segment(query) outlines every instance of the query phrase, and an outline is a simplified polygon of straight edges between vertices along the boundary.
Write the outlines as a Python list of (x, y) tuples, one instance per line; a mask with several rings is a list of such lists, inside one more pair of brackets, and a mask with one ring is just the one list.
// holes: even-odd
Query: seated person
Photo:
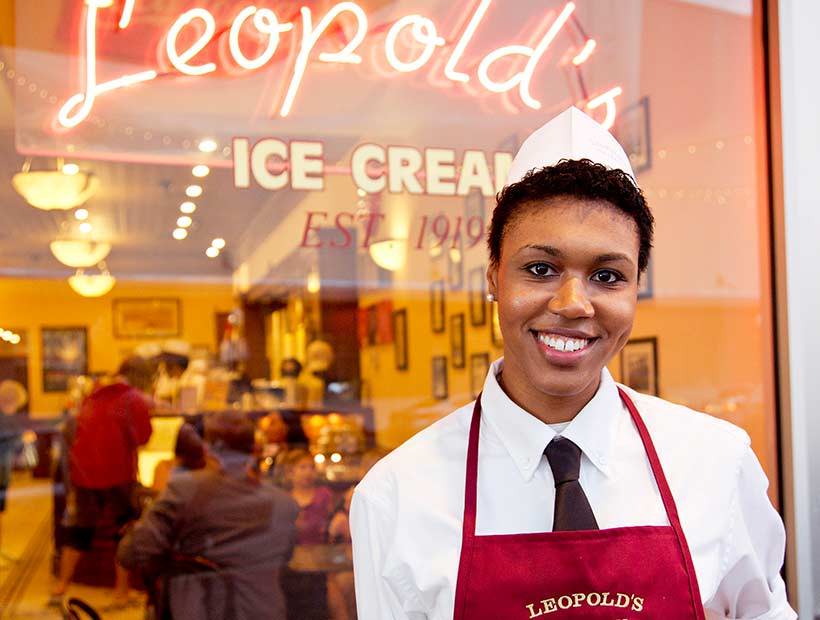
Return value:
[[(228, 411), (209, 416), (205, 423), (205, 438), (211, 452), (220, 461), (221, 469), (207, 468), (173, 475), (165, 489), (122, 541), (118, 550), (119, 561), (125, 566), (141, 569), (149, 575), (166, 577), (166, 596), (173, 619), (285, 620), (285, 602), (279, 583), (279, 573), (290, 557), (295, 539), (295, 523), (299, 508), (284, 491), (260, 481), (252, 467), (255, 444), (253, 423), (240, 412)], [(161, 618), (165, 610), (159, 609), (157, 616)]]
[[(307, 450), (295, 449), (285, 454), (282, 465), (285, 485), (300, 508), (296, 523), (297, 541), (301, 551), (307, 551), (307, 557), (312, 557), (311, 548), (328, 543), (328, 530), (334, 503), (333, 496), (329, 488), (317, 485), (317, 475), (313, 457)], [(328, 589), (328, 579), (319, 567), (308, 567), (286, 571), (283, 576), (283, 585), (287, 597), (290, 620), (327, 620), (330, 614), (334, 599), (333, 592)], [(333, 613), (334, 620), (340, 616)]]
[(297, 521), (297, 544), (324, 544), (328, 542), (327, 537), (329, 525), (333, 507), (333, 497), (331, 491), (326, 487), (317, 485), (317, 475), (313, 456), (306, 450), (297, 449), (291, 451), (286, 455), (284, 464), (286, 481), (292, 497), (299, 506), (300, 512)]

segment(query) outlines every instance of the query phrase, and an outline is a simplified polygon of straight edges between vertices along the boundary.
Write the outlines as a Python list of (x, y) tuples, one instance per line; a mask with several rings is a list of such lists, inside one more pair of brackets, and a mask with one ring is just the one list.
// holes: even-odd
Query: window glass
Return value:
[[(475, 396), (504, 345), (494, 305), (486, 301), (486, 229), (514, 153), (528, 133), (573, 104), (610, 129), (624, 146), (656, 219), (655, 249), (642, 288), (632, 340), (609, 368), (625, 384), (733, 422), (748, 432), (777, 498), (768, 202), (759, 44), (751, 0), (456, 1), (278, 2), (255, 7), (243, 2), (62, 1), (3, 3), (0, 22), (1, 222), (0, 235), (0, 402), (11, 441), (0, 445), (0, 480), (8, 489), (2, 553), (26, 559), (0, 580), (33, 566), (12, 604), (21, 613), (40, 614), (67, 548), (84, 547), (69, 590), (102, 607), (115, 583), (114, 556), (119, 527), (167, 496), (181, 475), (186, 499), (176, 516), (199, 519), (255, 548), (279, 544), (226, 515), (207, 483), (190, 482), (181, 470), (210, 468), (225, 450), (246, 455), (237, 480), (277, 485), (299, 504), (296, 551), (278, 576), (292, 618), (354, 618), (347, 512), (351, 486), (384, 454)], [(129, 413), (128, 442), (112, 443), (98, 425), (90, 437), (82, 415), (103, 415), (113, 407)], [(242, 423), (228, 415), (211, 434), (224, 411), (241, 412), (252, 421), (256, 441), (253, 453), (239, 449)], [(140, 483), (127, 494), (83, 494), (89, 488), (121, 488), (126, 480), (94, 470), (100, 464)], [(121, 385), (123, 375), (147, 396), (148, 428), (138, 428), (143, 406)], [(270, 502), (252, 487), (235, 502)], [(273, 551), (258, 562), (284, 563)]]

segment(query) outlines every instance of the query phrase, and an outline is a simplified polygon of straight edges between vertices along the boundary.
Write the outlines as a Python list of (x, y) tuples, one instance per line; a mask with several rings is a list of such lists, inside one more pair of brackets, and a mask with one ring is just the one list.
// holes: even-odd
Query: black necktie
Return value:
[(553, 531), (595, 530), (599, 529), (589, 502), (579, 482), (581, 449), (571, 441), (560, 436), (556, 436), (549, 444), (544, 452), (552, 470), (555, 482), (556, 495), (555, 499)]

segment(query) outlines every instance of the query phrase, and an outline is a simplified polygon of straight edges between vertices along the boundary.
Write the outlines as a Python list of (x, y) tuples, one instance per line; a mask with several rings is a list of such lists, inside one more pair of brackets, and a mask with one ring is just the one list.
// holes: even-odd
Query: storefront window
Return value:
[[(255, 425), (254, 477), (281, 486), (302, 506), (295, 554), (279, 576), (290, 618), (355, 618), (346, 512), (350, 489), (380, 456), (478, 394), (490, 363), (504, 353), (495, 307), (486, 301), (486, 229), (513, 155), (529, 132), (573, 104), (612, 130), (626, 149), (656, 219), (656, 247), (642, 287), (633, 339), (609, 367), (616, 380), (732, 422), (747, 430), (778, 502), (767, 185), (759, 46), (751, 0), (459, 1), (273, 2), (255, 7), (243, 2), (62, 1), (2, 3), (0, 66), (3, 172), (0, 259), (0, 376), (9, 437), (2, 466), (10, 470), (0, 561), (20, 559), (0, 575), (2, 603), (24, 615), (44, 613), (78, 507), (71, 431), (90, 394), (111, 383), (124, 360), (147, 359), (158, 373), (150, 387), (150, 439), (138, 448), (138, 508), (145, 510), (185, 463), (173, 454), (183, 422), (205, 434), (215, 412), (242, 411)], [(119, 523), (102, 514), (67, 590), (98, 606), (108, 604)], [(139, 618), (146, 594), (128, 612)]]

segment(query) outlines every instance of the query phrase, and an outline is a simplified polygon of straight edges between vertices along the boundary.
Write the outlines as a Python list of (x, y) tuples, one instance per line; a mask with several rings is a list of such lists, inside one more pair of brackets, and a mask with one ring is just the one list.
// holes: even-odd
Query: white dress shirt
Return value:
[[(626, 388), (649, 430), (673, 494), (691, 552), (707, 617), (770, 620), (791, 620), (797, 617), (786, 600), (785, 585), (779, 573), (784, 558), (785, 532), (780, 518), (767, 497), (768, 482), (743, 430), (727, 422)], [(452, 620), (462, 536), (467, 444), (473, 406), (472, 402), (423, 430), (376, 464), (355, 489), (351, 510), (356, 595), (359, 620)], [(495, 381), (504, 360), (493, 363), (484, 385), (479, 450), (477, 535), (551, 532), (555, 492), (552, 473), (542, 452), (557, 432), (512, 402)], [(601, 528), (669, 524), (642, 442), (609, 372), (604, 368), (598, 392), (561, 433), (582, 448), (580, 481)]]

